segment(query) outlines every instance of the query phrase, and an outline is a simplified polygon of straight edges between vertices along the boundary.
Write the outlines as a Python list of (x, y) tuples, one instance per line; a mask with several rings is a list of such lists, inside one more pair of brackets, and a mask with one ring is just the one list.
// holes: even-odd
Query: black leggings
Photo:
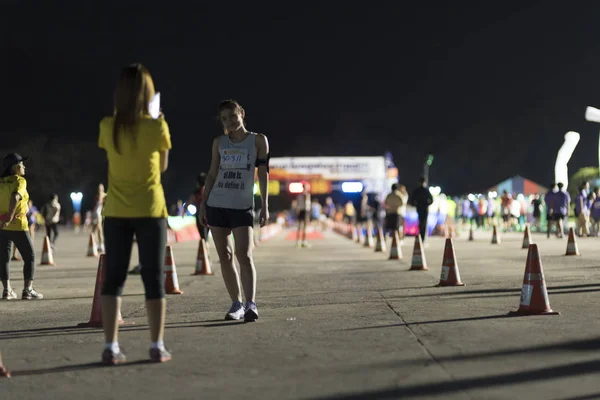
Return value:
[(428, 212), (426, 211), (421, 211), (423, 210), (419, 211), (418, 210), (419, 229), (419, 233), (423, 242), (424, 242), (427, 236), (427, 228)]
[(9, 280), (9, 264), (12, 254), (12, 243), (16, 246), (24, 261), (24, 267), (23, 274), (26, 281), (34, 279), (35, 269), (35, 254), (31, 237), (29, 231), (16, 231), (0, 230), (0, 280)]
[(58, 224), (54, 223), (50, 223), (52, 224), (46, 224), (46, 235), (48, 236), (51, 243), (54, 244), (59, 234), (58, 233)]
[(167, 220), (163, 218), (124, 218), (106, 217), (104, 221), (104, 229), (106, 253), (106, 275), (103, 287), (102, 294), (110, 296), (121, 296), (126, 279), (131, 256), (134, 233), (137, 241), (140, 265), (142, 265), (141, 274), (145, 289), (146, 300), (165, 298), (164, 279), (163, 275), (166, 243), (167, 243)]

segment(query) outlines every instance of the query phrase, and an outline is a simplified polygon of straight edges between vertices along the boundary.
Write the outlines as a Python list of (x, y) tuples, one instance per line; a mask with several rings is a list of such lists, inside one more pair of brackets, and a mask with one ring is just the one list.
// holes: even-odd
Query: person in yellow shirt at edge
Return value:
[(140, 262), (143, 266), (141, 275), (145, 289), (146, 305), (151, 340), (150, 360), (154, 362), (166, 362), (172, 358), (163, 343), (166, 306), (163, 272), (167, 234), (167, 209), (160, 173), (166, 171), (171, 140), (168, 126), (163, 115), (154, 120), (149, 114), (149, 103), (155, 94), (154, 83), (148, 70), (140, 64), (133, 64), (122, 69), (114, 94), (114, 116), (103, 118), (99, 128), (99, 147), (106, 151), (108, 162), (108, 191), (103, 211), (106, 258), (106, 274), (102, 292), (102, 320), (105, 338), (105, 347), (101, 357), (104, 364), (111, 365), (125, 362), (126, 358), (119, 348), (118, 339), (118, 315), (132, 249), (134, 234), (137, 240)]
[(14, 152), (5, 156), (2, 163), (2, 173), (0, 177), (0, 277), (3, 287), (2, 300), (12, 300), (18, 297), (10, 285), (9, 266), (13, 244), (16, 246), (24, 261), (24, 287), (21, 299), (26, 300), (42, 299), (43, 295), (34, 290), (33, 285), (35, 270), (35, 254), (29, 230), (27, 215), (29, 198), (26, 179), (24, 162), (28, 159)]

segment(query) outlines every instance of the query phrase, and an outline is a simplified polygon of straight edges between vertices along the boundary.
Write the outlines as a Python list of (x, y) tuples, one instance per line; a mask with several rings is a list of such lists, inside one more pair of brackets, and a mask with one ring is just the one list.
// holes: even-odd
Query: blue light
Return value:
[(342, 191), (345, 193), (359, 193), (363, 191), (363, 184), (360, 182), (343, 182), (342, 185)]

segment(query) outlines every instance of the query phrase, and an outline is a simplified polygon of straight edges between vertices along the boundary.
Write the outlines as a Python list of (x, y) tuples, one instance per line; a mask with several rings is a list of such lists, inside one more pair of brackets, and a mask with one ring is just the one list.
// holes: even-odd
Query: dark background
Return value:
[(214, 2), (134, 2), (107, 0), (100, 2), (51, 2), (3, 1), (0, 16), (1, 135), (3, 152), (15, 149), (33, 157), (28, 170), (31, 194), (38, 203), (53, 191), (58, 191), (64, 204), (70, 191), (85, 191), (84, 208), (97, 181), (106, 181), (104, 154), (95, 146), (100, 118), (111, 113), (112, 89), (121, 67), (136, 60), (146, 64), (153, 76), (173, 138), (170, 168), (163, 180), (169, 201), (187, 197), (198, 172), (208, 169), (211, 138), (222, 133), (215, 119), (217, 105), (221, 99), (235, 98), (246, 108), (248, 129), (269, 135), (273, 156), (340, 155), (381, 155), (391, 150), (402, 181), (411, 189), (422, 171), (422, 161), (427, 152), (435, 155), (430, 182), (453, 194), (484, 190), (503, 179), (519, 174), (545, 185), (553, 180), (555, 156), (567, 131), (576, 130), (582, 137), (569, 165), (570, 171), (598, 163), (598, 131), (600, 127), (583, 119), (586, 105), (600, 106), (599, 2), (511, 1), (501, 5), (484, 2), (430, 2), (422, 6), (398, 2), (294, 2)]

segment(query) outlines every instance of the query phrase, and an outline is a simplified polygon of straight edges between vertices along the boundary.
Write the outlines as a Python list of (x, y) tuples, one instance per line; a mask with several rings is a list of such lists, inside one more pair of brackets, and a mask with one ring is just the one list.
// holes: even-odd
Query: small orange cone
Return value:
[(443, 261), (441, 270), (440, 283), (436, 286), (465, 286), (465, 284), (461, 282), (458, 266), (456, 262), (456, 257), (452, 239), (447, 237), (445, 244), (445, 248), (443, 257)]
[(533, 242), (531, 239), (530, 229), (529, 224), (526, 224), (524, 234), (522, 249), (528, 249), (530, 244), (534, 243)]
[(501, 242), (498, 232), (497, 226), (498, 225), (494, 224), (493, 229), (493, 235), (492, 239), (491, 244), (500, 244)]
[(376, 242), (375, 248), (374, 252), (383, 252), (387, 251), (385, 240), (385, 237), (382, 229), (378, 229), (377, 241)]
[(98, 257), (99, 255), (96, 244), (95, 238), (93, 233), (90, 233), (89, 240), (88, 244), (87, 257)]
[(413, 254), (411, 264), (410, 270), (428, 270), (426, 261), (425, 254), (422, 249), (423, 247), (421, 236), (418, 233), (415, 238), (415, 242), (413, 250)]
[(578, 255), (580, 255), (578, 248), (578, 246), (575, 238), (574, 229), (571, 227), (569, 231), (568, 241), (566, 253), (567, 256)]
[(520, 300), (520, 306), (518, 310), (508, 314), (510, 315), (555, 315), (560, 314), (551, 309), (548, 296), (544, 275), (537, 245), (532, 243), (529, 247), (526, 266)]
[(474, 241), (474, 234), (473, 227), (471, 224), (469, 231), (469, 236), (468, 241)]
[(201, 239), (199, 245), (197, 256), (196, 267), (195, 272), (191, 275), (213, 275), (210, 264), (206, 243), (204, 239)]
[(183, 291), (180, 290), (178, 280), (172, 247), (167, 245), (164, 265), (165, 277), (165, 294), (183, 294)]
[(55, 264), (53, 259), (53, 255), (52, 250), (50, 245), (50, 241), (48, 236), (45, 236), (40, 265), (49, 265), (54, 266)]
[(16, 246), (16, 245), (13, 244), (13, 252), (12, 256), (11, 261), (22, 261), (22, 259), (20, 255)]
[(403, 257), (401, 247), (399, 244), (400, 241), (398, 231), (394, 231), (393, 238), (392, 236), (392, 241), (390, 253), (388, 260), (401, 260)]
[[(97, 273), (96, 283), (95, 287), (90, 320), (86, 323), (80, 323), (78, 327), (102, 327), (102, 318), (101, 295), (102, 289), (106, 274), (105, 267), (105, 254), (100, 255)], [(128, 325), (134, 323), (125, 323), (122, 317), (120, 309), (118, 311), (118, 325)]]

